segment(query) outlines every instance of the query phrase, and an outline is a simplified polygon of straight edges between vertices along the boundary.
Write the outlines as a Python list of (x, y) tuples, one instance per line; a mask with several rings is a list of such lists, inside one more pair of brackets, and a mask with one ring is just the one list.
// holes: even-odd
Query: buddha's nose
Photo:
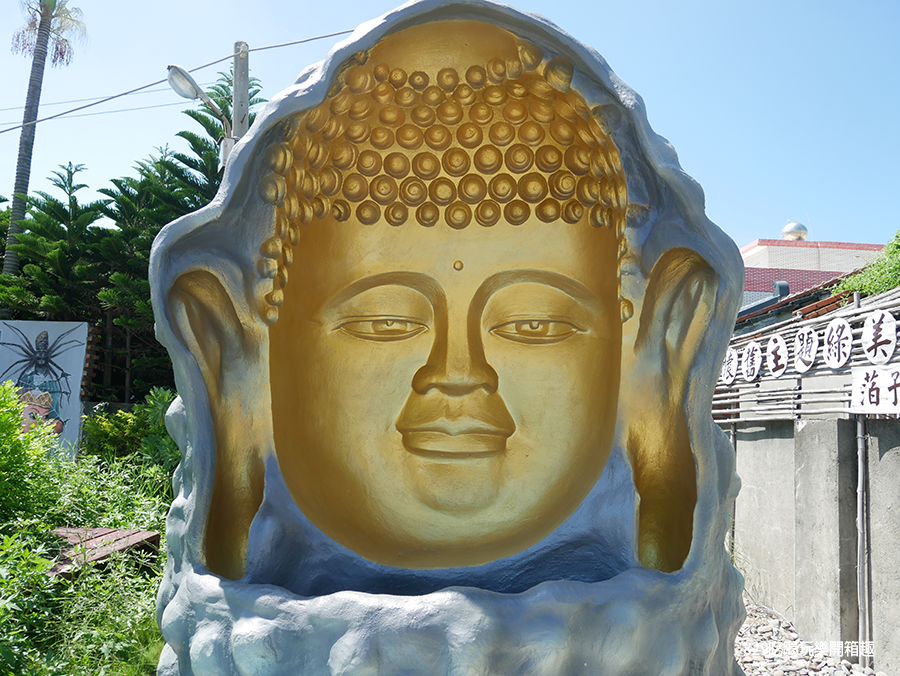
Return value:
[(496, 393), (498, 386), (498, 377), (496, 371), (486, 362), (479, 327), (467, 327), (464, 322), (459, 323), (463, 325), (449, 326), (438, 334), (427, 363), (415, 373), (412, 384), (414, 391), (422, 395), (433, 389), (440, 391), (449, 396), (463, 396), (482, 388), (487, 394)]

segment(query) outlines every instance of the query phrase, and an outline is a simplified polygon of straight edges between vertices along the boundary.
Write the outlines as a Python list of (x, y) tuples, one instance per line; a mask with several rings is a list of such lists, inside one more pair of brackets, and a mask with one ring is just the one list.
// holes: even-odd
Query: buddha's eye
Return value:
[(406, 319), (387, 317), (377, 317), (346, 321), (341, 324), (337, 328), (353, 336), (367, 340), (380, 341), (397, 341), (411, 338), (426, 330), (427, 326), (421, 323)]
[(583, 330), (570, 322), (558, 319), (540, 319), (526, 318), (519, 320), (506, 322), (492, 328), (490, 332), (498, 336), (515, 342), (527, 344), (550, 344), (560, 342)]

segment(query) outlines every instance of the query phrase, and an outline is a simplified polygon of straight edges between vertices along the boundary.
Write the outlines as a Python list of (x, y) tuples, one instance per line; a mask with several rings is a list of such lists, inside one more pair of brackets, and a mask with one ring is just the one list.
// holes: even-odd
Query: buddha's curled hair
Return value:
[[(259, 307), (260, 316), (268, 325), (275, 324), (301, 229), (318, 220), (346, 221), (352, 218), (364, 225), (375, 225), (465, 228), (474, 224), (489, 228), (502, 221), (516, 227), (533, 216), (550, 225), (584, 222), (615, 230), (620, 263), (628, 252), (625, 230), (627, 202), (626, 181), (621, 160), (599, 106), (592, 110), (572, 85), (573, 63), (560, 57), (544, 61), (539, 48), (519, 40), (518, 60), (491, 59), (485, 64), (472, 64), (463, 74), (454, 68), (409, 73), (390, 64), (365, 65), (366, 53), (357, 54), (342, 70), (329, 96), (318, 107), (286, 117), (273, 133), (265, 152), (265, 166), (271, 171), (258, 182), (258, 197), (275, 207), (274, 235), (260, 244), (257, 273), (274, 284)], [(622, 296), (620, 271), (619, 298), (623, 322), (632, 315), (632, 303)]]

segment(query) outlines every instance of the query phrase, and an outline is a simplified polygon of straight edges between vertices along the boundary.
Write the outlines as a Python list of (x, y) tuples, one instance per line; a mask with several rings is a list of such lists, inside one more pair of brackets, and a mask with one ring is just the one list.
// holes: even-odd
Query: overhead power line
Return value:
[[(40, 103), (41, 107), (46, 107), (84, 102), (95, 101), (106, 98), (105, 96), (99, 96), (80, 99), (56, 102)], [(152, 89), (139, 92), (135, 94), (141, 94), (158, 93), (171, 92), (171, 88), (167, 87), (166, 88)], [(5, 112), (19, 110), (23, 110), (25, 106), (16, 106), (7, 108), (0, 108), (0, 112)], [(212, 82), (199, 83), (204, 87), (214, 83)], [(15, 122), (10, 122), (2, 124), (15, 124)]]
[[(36, 120), (27, 124), (36, 124), (54, 119), (122, 97), (135, 93), (166, 82), (165, 78), (164, 79), (111, 96), (53, 115)], [(296, 45), (346, 34), (352, 32), (350, 29), (281, 44), (249, 49), (248, 52), (260, 51)], [(189, 72), (194, 72), (233, 58), (240, 53), (238, 52), (207, 63), (189, 70)], [(21, 124), (0, 130), (0, 134), (19, 129), (28, 125)]]
[[(76, 114), (67, 116), (70, 119), (91, 116), (105, 115), (109, 114), (127, 112), (140, 111), (158, 108), (176, 106), (183, 106), (188, 105), (183, 101), (177, 101), (168, 103), (144, 106), (134, 107), (123, 109)], [(11, 123), (2, 123), (5, 124), (13, 124)]]

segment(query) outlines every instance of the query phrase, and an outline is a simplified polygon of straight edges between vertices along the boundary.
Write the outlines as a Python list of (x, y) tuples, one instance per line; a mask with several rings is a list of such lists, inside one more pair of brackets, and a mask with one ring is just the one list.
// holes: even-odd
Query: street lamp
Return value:
[(199, 99), (206, 104), (219, 116), (223, 123), (225, 134), (221, 144), (221, 161), (224, 166), (235, 143), (231, 123), (208, 95), (206, 95), (190, 74), (184, 69), (176, 65), (169, 65), (167, 79), (170, 86), (175, 92), (184, 98), (192, 100)]

